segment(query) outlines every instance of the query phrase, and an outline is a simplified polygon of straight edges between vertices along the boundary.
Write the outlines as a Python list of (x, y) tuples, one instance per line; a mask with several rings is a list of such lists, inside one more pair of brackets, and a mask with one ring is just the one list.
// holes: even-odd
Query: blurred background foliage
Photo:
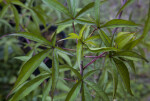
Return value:
[[(48, 28), (53, 25), (57, 22), (64, 20), (66, 16), (55, 10), (48, 7), (40, 0), (19, 0), (25, 3), (24, 4), (30, 7), (37, 12), (38, 17), (35, 16), (34, 12), (32, 12), (22, 7), (18, 9), (20, 9), (19, 18), (20, 19), (19, 30), (18, 29), (15, 24), (15, 17), (13, 12), (11, 8), (9, 6), (4, 15), (1, 13), (3, 8), (5, 7), (3, 0), (0, 0), (0, 55), (0, 101), (5, 101), (6, 97), (10, 91), (13, 86), (14, 82), (15, 82), (22, 62), (13, 57), (15, 57), (25, 55), (23, 52), (20, 47), (21, 46), (19, 42), (16, 37), (7, 37), (8, 34), (20, 31), (28, 31), (34, 33), (41, 33), (44, 31), (39, 28), (37, 28), (36, 22), (35, 23), (34, 19), (38, 19), (39, 20), (36, 20), (39, 25), (37, 26), (44, 24), (48, 24)], [(122, 89), (118, 89), (119, 98), (118, 101), (150, 101), (150, 63), (145, 63), (141, 61), (137, 61), (139, 62), (136, 62), (136, 74), (132, 73), (130, 70), (131, 74), (131, 87), (134, 93), (134, 96), (130, 96), (130, 95), (125, 93)], [(144, 25), (144, 24), (148, 10), (148, 8), (149, 0), (134, 0), (134, 3), (133, 3), (127, 8), (123, 11), (122, 19), (129, 19), (137, 23)], [(105, 22), (111, 19), (115, 18), (115, 16), (118, 10), (121, 6), (121, 4), (120, 0), (105, 0), (104, 4), (101, 7), (101, 22)], [(149, 60), (150, 60), (150, 37), (146, 37), (137, 47), (140, 53), (144, 56)], [(41, 92), (41, 89), (37, 89), (29, 95), (24, 99), (21, 101), (38, 101), (42, 97), (38, 94)], [(58, 26), (58, 29), (62, 30), (66, 33), (66, 37), (70, 32), (73, 32), (72, 25), (68, 24), (64, 25), (62, 25)], [(77, 0), (79, 6), (78, 10), (82, 9), (79, 7), (82, 7), (88, 3), (92, 1), (90, 0)], [(70, 41), (66, 43), (65, 48), (74, 48), (75, 44), (75, 42), (71, 40), (67, 40)], [(58, 83), (58, 88), (60, 88), (60, 93), (63, 89), (63, 91), (68, 91), (69, 88), (65, 86), (61, 87), (61, 83), (62, 82)], [(108, 92), (112, 90), (112, 82), (106, 84), (108, 89), (107, 93)], [(104, 60), (103, 59), (101, 64), (99, 61), (95, 62), (96, 63), (92, 65), (96, 65), (100, 67), (104, 66), (102, 65)], [(74, 26), (76, 26), (76, 31), (79, 31), (81, 29), (82, 25), (79, 24)], [(66, 5), (66, 0), (57, 0), (60, 2), (64, 5)], [(137, 29), (138, 34), (136, 36), (140, 35), (143, 29)], [(57, 96), (58, 100), (57, 101), (63, 101), (58, 99), (64, 98), (63, 94), (61, 96)], [(26, 45), (23, 47), (27, 47), (27, 45), (34, 46), (33, 43), (31, 43)], [(132, 33), (132, 29), (125, 29), (123, 30), (128, 30)], [(87, 62), (84, 63), (87, 64), (90, 59), (87, 59)], [(45, 21), (40, 20), (44, 17)], [(93, 29), (90, 29), (89, 32), (92, 32)], [(89, 14), (86, 17), (90, 18)], [(47, 101), (49, 101), (50, 98), (47, 98)], [(123, 88), (120, 85), (119, 88)], [(123, 29), (119, 29), (118, 32), (121, 30)], [(31, 17), (32, 16), (33, 20)], [(104, 75), (106, 74), (101, 74)]]

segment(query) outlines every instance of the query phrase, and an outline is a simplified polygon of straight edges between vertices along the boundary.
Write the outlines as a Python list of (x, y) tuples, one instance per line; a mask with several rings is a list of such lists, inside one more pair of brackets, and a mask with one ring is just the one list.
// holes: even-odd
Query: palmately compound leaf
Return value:
[(126, 88), (129, 94), (130, 92), (130, 95), (133, 95), (131, 90), (130, 83), (130, 79), (128, 70), (125, 64), (123, 64), (125, 63), (120, 60), (115, 58), (113, 58), (114, 61), (118, 71), (121, 77)]
[(106, 93), (96, 84), (92, 82), (85, 80), (87, 81), (84, 80), (86, 84), (94, 90), (98, 95), (99, 96), (105, 101), (110, 101)]
[(56, 0), (42, 0), (44, 3), (50, 7), (53, 7), (54, 9), (59, 11), (69, 16), (70, 18), (71, 16), (71, 15), (67, 8), (64, 7), (61, 3)]
[(42, 43), (48, 45), (52, 45), (50, 44), (52, 43), (47, 40), (42, 36), (36, 34), (25, 32), (20, 32), (18, 33), (11, 34), (9, 35), (18, 36), (25, 37), (25, 38), (35, 41), (39, 43)]
[(47, 49), (43, 51), (34, 56), (27, 61), (23, 66), (20, 73), (18, 78), (15, 84), (14, 88), (18, 87), (20, 85), (30, 77), (30, 75), (35, 71), (33, 70), (37, 70), (36, 69), (41, 63), (49, 54), (50, 53), (50, 49)]
[(10, 100), (11, 101), (18, 101), (25, 97), (27, 95), (32, 91), (38, 87), (42, 82), (50, 76), (48, 73), (44, 73), (46, 74), (41, 74), (30, 81), (26, 82), (13, 96)]
[(76, 98), (79, 93), (81, 86), (81, 80), (79, 81), (72, 87), (67, 96), (65, 100), (66, 101), (75, 101)]
[(147, 62), (149, 61), (143, 57), (143, 56), (138, 54), (138, 53), (131, 51), (121, 51), (116, 53), (112, 56), (116, 56), (125, 58), (131, 60), (136, 60), (141, 59)]
[(115, 19), (108, 21), (108, 22), (101, 26), (99, 27), (102, 28), (110, 28), (123, 27), (137, 27), (140, 25), (138, 24), (137, 24), (131, 21), (120, 19)]

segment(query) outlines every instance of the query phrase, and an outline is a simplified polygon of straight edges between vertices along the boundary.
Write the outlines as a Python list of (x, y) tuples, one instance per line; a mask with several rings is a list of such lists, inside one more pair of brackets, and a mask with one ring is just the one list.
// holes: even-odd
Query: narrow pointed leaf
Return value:
[(80, 39), (80, 38), (77, 34), (73, 33), (71, 33), (70, 32), (69, 37), (65, 38), (66, 39)]
[(79, 19), (75, 19), (75, 23), (76, 21), (77, 23), (85, 25), (86, 24), (90, 25), (94, 25), (95, 23), (92, 21), (85, 19), (81, 18), (83, 19), (79, 18), (81, 19), (77, 18)]
[(17, 36), (21, 36), (31, 40), (35, 41), (39, 43), (48, 44), (46, 45), (51, 45), (51, 43), (42, 36), (36, 34), (25, 32), (21, 32), (12, 34), (11, 35)]
[(133, 72), (136, 74), (136, 71), (134, 63), (132, 60), (128, 60), (130, 61), (127, 61)]
[(103, 30), (100, 30), (99, 33), (100, 37), (104, 43), (105, 45), (105, 46), (109, 47), (110, 45), (111, 40), (110, 39)]
[(146, 61), (147, 62), (149, 61), (143, 57), (143, 56), (138, 54), (138, 53), (131, 51), (120, 51), (122, 52), (118, 52), (115, 54), (113, 55), (116, 56), (123, 57), (127, 59), (132, 60), (142, 59)]
[(76, 52), (77, 56), (77, 60), (79, 68), (80, 68), (81, 63), (82, 51), (82, 43), (79, 39), (78, 42), (76, 51), (77, 53)]
[(8, 4), (6, 5), (5, 5), (0, 13), (0, 18), (4, 18), (3, 17), (7, 11), (10, 5)]
[(21, 100), (32, 91), (38, 87), (45, 79), (49, 77), (49, 74), (45, 73), (47, 74), (42, 74), (38, 76), (32, 80), (24, 84), (13, 96), (10, 101), (17, 101)]
[(50, 49), (46, 49), (48, 50), (45, 50), (39, 53), (28, 60), (23, 66), (20, 73), (18, 78), (15, 84), (14, 88), (18, 87), (18, 86), (28, 79), (30, 76), (34, 71), (48, 55), (50, 51)]
[(95, 0), (94, 6), (95, 18), (97, 27), (100, 27), (100, 0)]
[(56, 23), (58, 25), (64, 25), (72, 23), (74, 21), (71, 19), (67, 19)]
[(130, 79), (128, 70), (125, 64), (121, 61), (115, 58), (113, 58), (114, 61), (118, 71), (121, 77), (126, 88), (128, 92), (129, 93), (131, 94), (129, 95), (133, 95), (131, 90), (130, 83)]
[(42, 101), (45, 101), (46, 97), (48, 96), (51, 89), (52, 81), (50, 78), (49, 81), (47, 83), (45, 89), (44, 87), (44, 91), (42, 97)]
[(65, 100), (66, 101), (75, 101), (76, 98), (79, 93), (81, 85), (81, 80), (77, 82), (72, 88), (69, 92)]
[(134, 38), (132, 37), (136, 34), (135, 33), (125, 32), (120, 32), (117, 34), (117, 38), (116, 36), (115, 40), (117, 47), (121, 49), (123, 47), (128, 43), (130, 43), (128, 42)]
[(134, 2), (134, 0), (127, 0), (127, 1), (119, 10), (116, 16), (118, 16), (121, 11), (122, 11), (128, 6)]
[(75, 17), (76, 13), (76, 9), (77, 3), (76, 5), (76, 0), (67, 0), (67, 5), (68, 3), (69, 10), (73, 17)]
[(106, 93), (100, 88), (99, 87), (99, 86), (94, 83), (89, 81), (85, 81), (87, 85), (89, 85), (98, 95), (99, 96), (105, 101), (110, 101)]
[(59, 63), (57, 51), (54, 49), (53, 52), (52, 67), (52, 88), (51, 93), (52, 91), (52, 98), (54, 95), (55, 87), (56, 87), (59, 75)]
[(92, 97), (89, 90), (84, 82), (83, 84), (82, 82), (82, 101), (92, 101)]
[(111, 20), (106, 23), (99, 28), (110, 28), (123, 27), (137, 27), (140, 25), (138, 24), (137, 24), (131, 21), (120, 19), (115, 19)]
[(12, 10), (14, 14), (15, 21), (16, 25), (16, 30), (19, 30), (19, 26), (20, 20), (19, 14), (16, 8), (14, 7), (16, 6), (11, 5)]
[(85, 14), (89, 9), (93, 8), (94, 4), (94, 2), (92, 2), (90, 3), (85, 6), (76, 14), (75, 18), (79, 17)]
[(99, 70), (100, 69), (95, 69), (97, 70), (92, 70), (86, 73), (83, 77), (83, 79), (85, 79)]
[(144, 28), (143, 33), (143, 35), (142, 33), (141, 38), (145, 38), (147, 36), (150, 29), (150, 0), (149, 2), (149, 9), (147, 17), (147, 21), (146, 19)]
[(85, 30), (86, 26), (85, 24), (80, 31), (79, 36), (80, 40), (82, 38), (84, 30)]
[(64, 7), (61, 3), (56, 0), (42, 0), (48, 7), (52, 7), (56, 10), (57, 10), (69, 16), (70, 18), (71, 16), (71, 15), (67, 9), (67, 8)]
[(67, 55), (74, 56), (72, 53), (70, 53), (63, 49), (59, 47), (55, 47), (55, 49), (58, 49), (56, 50)]
[(80, 73), (75, 69), (74, 68), (67, 65), (64, 65), (63, 68), (69, 68), (73, 73), (74, 71), (74, 73), (77, 77), (81, 79), (82, 77)]
[(119, 51), (119, 49), (112, 47), (102, 47), (100, 48), (89, 48), (88, 47), (89, 51), (97, 53), (100, 52), (104, 52), (115, 51)]

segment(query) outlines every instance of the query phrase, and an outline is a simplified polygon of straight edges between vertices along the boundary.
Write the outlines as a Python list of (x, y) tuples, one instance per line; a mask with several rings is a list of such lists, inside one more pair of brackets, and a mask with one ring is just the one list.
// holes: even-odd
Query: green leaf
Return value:
[(4, 6), (0, 14), (0, 18), (4, 18), (3, 17), (6, 13), (10, 5), (8, 4)]
[(13, 96), (10, 100), (11, 101), (18, 101), (25, 97), (27, 95), (32, 91), (38, 87), (45, 79), (49, 77), (49, 74), (45, 73), (47, 74), (42, 74), (38, 76), (32, 80), (24, 84)]
[(75, 17), (76, 13), (76, 9), (77, 3), (76, 5), (76, 0), (67, 0), (67, 5), (68, 3), (69, 10), (73, 17)]
[(134, 48), (135, 46), (141, 42), (143, 38), (138, 38), (138, 39), (131, 41), (125, 45), (122, 49), (126, 50), (130, 50)]
[(71, 19), (67, 19), (60, 22), (55, 23), (59, 25), (64, 25), (72, 23), (74, 21)]
[(86, 25), (84, 25), (80, 31), (79, 35), (79, 39), (81, 39), (83, 35), (83, 33), (86, 27)]
[(72, 71), (73, 71), (76, 76), (78, 76), (79, 79), (83, 78), (82, 77), (80, 73), (75, 69), (74, 68), (67, 65), (64, 65), (63, 68), (68, 68)]
[(95, 23), (92, 21), (85, 19), (81, 18), (83, 19), (79, 18), (81, 19), (75, 19), (75, 23), (76, 21), (77, 23), (85, 25), (86, 24), (90, 25), (94, 25)]
[(88, 47), (89, 51), (96, 53), (101, 52), (103, 52), (116, 51), (119, 51), (119, 49), (112, 47), (103, 47), (99, 48), (89, 48)]
[(51, 43), (42, 36), (31, 33), (25, 32), (18, 32), (20, 33), (9, 34), (12, 35), (17, 36), (21, 36), (29, 39), (35, 41), (39, 43), (48, 44), (46, 45), (51, 45)]
[(100, 37), (104, 43), (105, 45), (105, 46), (109, 47), (111, 42), (110, 38), (109, 38), (103, 30), (99, 30), (99, 33)]
[(41, 12), (36, 11), (36, 7), (35, 9), (32, 9), (35, 14), (37, 15), (38, 19), (42, 22), (44, 26), (46, 26), (46, 22), (43, 15), (41, 14), (39, 13)]
[(20, 19), (19, 14), (16, 8), (14, 7), (16, 6), (11, 5), (12, 10), (14, 14), (16, 26), (16, 30), (19, 30), (19, 25)]
[(121, 51), (116, 53), (112, 56), (116, 56), (125, 58), (131, 60), (135, 60), (142, 59), (146, 61), (147, 62), (149, 61), (143, 57), (143, 56), (138, 54), (138, 53), (131, 51)]
[(81, 80), (77, 82), (72, 88), (69, 92), (65, 100), (66, 101), (74, 101), (79, 93), (81, 86)]
[(72, 66), (71, 60), (69, 56), (63, 53), (58, 51), (59, 56), (63, 58), (65, 60), (69, 66)]
[(57, 33), (55, 31), (52, 36), (51, 42), (52, 42), (53, 47), (55, 47), (56, 43), (56, 37)]
[(29, 10), (31, 9), (25, 5), (21, 2), (17, 0), (11, 0), (11, 3), (25, 8)]
[(56, 0), (42, 0), (47, 6), (52, 7), (57, 10), (65, 14), (70, 17), (72, 17), (70, 13), (67, 9), (67, 8), (64, 7), (61, 3)]
[(100, 0), (95, 0), (94, 8), (95, 16), (96, 23), (97, 27), (100, 27)]
[(42, 97), (42, 101), (45, 101), (46, 97), (48, 96), (51, 89), (52, 84), (52, 80), (50, 78), (45, 88), (44, 87), (44, 91)]
[(111, 20), (106, 23), (99, 28), (106, 28), (104, 27), (109, 28), (122, 27), (137, 27), (140, 25), (138, 24), (137, 24), (131, 21), (120, 19), (115, 19)]
[(116, 16), (117, 17), (121, 11), (122, 11), (128, 6), (134, 2), (134, 0), (128, 0), (119, 10)]
[(100, 86), (96, 86), (98, 85), (94, 83), (89, 81), (85, 81), (87, 85), (89, 85), (98, 95), (99, 96), (105, 101), (109, 101), (109, 99), (106, 93), (100, 88), (98, 87)]
[(23, 66), (17, 80), (14, 87), (15, 88), (22, 84), (23, 82), (27, 80), (34, 71), (48, 55), (50, 51), (50, 49), (47, 49), (37, 54), (28, 60)]
[(8, 23), (9, 22), (5, 20), (0, 18), (0, 23), (2, 23), (6, 25), (11, 29), (12, 29), (12, 26)]
[(74, 56), (74, 55), (61, 48), (59, 47), (55, 47), (55, 49), (58, 49), (56, 50), (67, 55)]
[(132, 60), (128, 60), (127, 62), (130, 66), (133, 72), (136, 74), (136, 71), (134, 63)]
[(89, 90), (84, 82), (83, 84), (82, 82), (82, 101), (92, 101), (92, 97)]
[(100, 39), (100, 36), (98, 35), (92, 35), (94, 36), (90, 36), (83, 41), (86, 42), (91, 41), (95, 39)]
[(66, 39), (80, 39), (80, 38), (77, 34), (73, 33), (71, 33), (70, 32), (69, 37), (65, 38)]
[(119, 32), (117, 35), (116, 39), (115, 40), (115, 41), (117, 45), (117, 47), (121, 49), (123, 47), (128, 43), (130, 43), (128, 42), (134, 38), (132, 37), (136, 34), (135, 33), (125, 32)]
[(100, 69), (94, 69), (96, 70), (92, 70), (86, 73), (83, 77), (83, 79), (85, 79), (99, 70)]
[(80, 68), (82, 55), (82, 43), (79, 39), (78, 42), (76, 52), (77, 56), (76, 54), (77, 58), (77, 60), (79, 68)]
[(143, 35), (142, 33), (141, 38), (143, 38), (143, 39), (147, 36), (150, 29), (150, 0), (149, 3), (149, 9), (147, 17), (147, 21), (146, 19), (144, 28), (143, 33)]
[(129, 93), (131, 94), (129, 95), (133, 95), (131, 90), (130, 83), (130, 79), (128, 70), (125, 64), (121, 61), (115, 58), (113, 58), (114, 61), (118, 71), (121, 77), (126, 88), (128, 92)]
[(51, 93), (52, 91), (52, 97), (53, 97), (56, 85), (57, 85), (57, 83), (59, 75), (59, 63), (57, 51), (54, 49), (53, 52), (52, 66), (52, 88)]
[(77, 18), (85, 14), (89, 9), (93, 8), (94, 4), (94, 2), (92, 2), (90, 3), (85, 6), (76, 14), (75, 18)]
[[(114, 100), (117, 92), (118, 80), (118, 76), (117, 72), (115, 68), (113, 68), (112, 67), (111, 72), (113, 79), (113, 98)], [(114, 67), (114, 64), (111, 65)]]

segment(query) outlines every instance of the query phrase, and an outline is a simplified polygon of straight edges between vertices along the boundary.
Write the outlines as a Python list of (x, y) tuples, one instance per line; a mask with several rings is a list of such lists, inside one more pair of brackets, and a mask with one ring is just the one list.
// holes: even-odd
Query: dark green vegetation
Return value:
[[(140, 0), (115, 0), (116, 10), (112, 10), (114, 4), (112, 1), (102, 0), (85, 0), (81, 1), (77, 0), (25, 0), (27, 1), (19, 0), (0, 0), (0, 35), (1, 33), (0, 47), (3, 52), (0, 57), (1, 69), (1, 89), (8, 88), (0, 96), (3, 101), (6, 98), (11, 101), (16, 101), (20, 100), (27, 101), (91, 101), (111, 101), (116, 99), (119, 101), (134, 101), (147, 100), (142, 98), (144, 96), (149, 96), (150, 91), (149, 80), (147, 80), (150, 75), (148, 74), (149, 68), (148, 60), (149, 56), (149, 39), (148, 34), (150, 27), (150, 11), (149, 4), (149, 0), (144, 1), (146, 9), (141, 9), (139, 4)], [(28, 43), (23, 43), (25, 47), (30, 47), (28, 54), (24, 54), (20, 47), (18, 37), (24, 37)], [(58, 26), (57, 31), (46, 37), (41, 36), (54, 24)], [(58, 39), (57, 34), (62, 31), (63, 29), (67, 34), (67, 38), (62, 39)], [(50, 69), (45, 63), (45, 58), (48, 58), (52, 60), (52, 66)], [(66, 47), (60, 47), (59, 43), (64, 40), (66, 40)], [(38, 67), (40, 71), (40, 74), (35, 76), (33, 73)], [(45, 28), (43, 30), (39, 29), (42, 24)], [(22, 64), (17, 60), (22, 60)], [(140, 12), (142, 16), (138, 15)]]

